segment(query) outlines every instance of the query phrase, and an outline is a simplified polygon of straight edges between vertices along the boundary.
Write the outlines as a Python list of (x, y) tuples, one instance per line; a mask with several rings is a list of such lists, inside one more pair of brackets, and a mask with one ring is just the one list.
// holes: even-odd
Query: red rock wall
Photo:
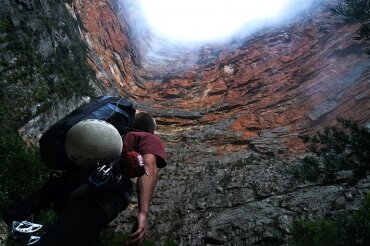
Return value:
[[(370, 123), (370, 57), (364, 53), (364, 48), (357, 42), (352, 39), (358, 26), (344, 24), (341, 18), (330, 13), (330, 3), (325, 2), (309, 16), (293, 24), (261, 34), (246, 38), (241, 43), (222, 45), (205, 45), (198, 56), (198, 61), (189, 69), (179, 72), (178, 68), (191, 58), (185, 57), (166, 66), (146, 64), (140, 58), (141, 51), (134, 48), (141, 47), (146, 51), (151, 40), (146, 37), (142, 44), (137, 44), (139, 35), (133, 35), (123, 10), (118, 10), (110, 0), (92, 0), (88, 1), (76, 0), (75, 8), (84, 25), (83, 33), (91, 50), (89, 60), (106, 87), (117, 87), (121, 95), (127, 95), (136, 100), (141, 108), (148, 108), (156, 114), (163, 131), (173, 133), (180, 131), (181, 127), (202, 126), (209, 127), (228, 118), (230, 122), (224, 135), (237, 134), (239, 139), (226, 143), (214, 141), (208, 143), (223, 151), (233, 151), (247, 145), (263, 152), (263, 146), (273, 139), (280, 139), (278, 144), (284, 145), (286, 150), (295, 150), (303, 148), (297, 137), (297, 133), (307, 133), (333, 123), (338, 116), (354, 119), (366, 124)], [(193, 58), (197, 54), (188, 53)], [(135, 36), (136, 40), (128, 39)]]
[(133, 61), (132, 50), (128, 35), (128, 28), (124, 23), (120, 13), (119, 5), (115, 5), (109, 0), (77, 0), (73, 2), (74, 10), (81, 21), (81, 34), (89, 50), (88, 60), (90, 64), (96, 72), (98, 78), (104, 83), (103, 87), (111, 93), (134, 97), (136, 88), (138, 90), (138, 79), (135, 78), (137, 70)]

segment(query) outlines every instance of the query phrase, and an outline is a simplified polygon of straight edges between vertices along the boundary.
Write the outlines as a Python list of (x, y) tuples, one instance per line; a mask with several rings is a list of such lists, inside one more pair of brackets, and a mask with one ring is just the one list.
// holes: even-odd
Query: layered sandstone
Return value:
[[(138, 27), (137, 22), (141, 20), (132, 8), (125, 11), (125, 1), (96, 0), (84, 1), (75, 1), (75, 9), (83, 24), (82, 32), (90, 49), (89, 61), (107, 87), (119, 88), (118, 93), (135, 99), (139, 107), (151, 110), (158, 116), (163, 131), (175, 133), (182, 129), (189, 131), (189, 127), (205, 126), (210, 128), (227, 119), (228, 123), (221, 128), (225, 136), (237, 136), (236, 139), (231, 138), (226, 142), (211, 141), (209, 145), (217, 147), (221, 151), (231, 151), (248, 146), (261, 152), (278, 153), (302, 148), (296, 135), (310, 132), (326, 125), (334, 123), (337, 116), (358, 120), (364, 124), (369, 123), (370, 66), (369, 57), (364, 54), (363, 47), (352, 39), (357, 29), (357, 25), (345, 25), (341, 17), (331, 15), (330, 8), (335, 5), (329, 1), (323, 1), (313, 10), (296, 22), (267, 30), (262, 33), (235, 39), (231, 43), (217, 44), (206, 44), (193, 50), (184, 46), (180, 56), (175, 54), (171, 61), (165, 64), (148, 61), (143, 58), (145, 52), (149, 52), (151, 42), (161, 42), (158, 37), (150, 36), (150, 30), (134, 30)], [(276, 144), (274, 151), (265, 149), (272, 138)], [(173, 52), (173, 47), (168, 46), (168, 52)], [(189, 67), (189, 60), (196, 61)]]
[[(359, 120), (363, 125), (370, 122), (370, 59), (364, 53), (363, 47), (353, 40), (357, 25), (345, 25), (341, 18), (331, 15), (330, 8), (335, 5), (335, 1), (317, 1), (317, 6), (295, 22), (245, 37), (236, 37), (232, 42), (208, 44), (194, 48), (169, 44), (153, 34), (142, 23), (135, 11), (135, 5), (127, 5), (128, 0), (74, 0), (70, 9), (79, 22), (80, 33), (89, 50), (88, 59), (98, 78), (102, 83), (97, 85), (99, 93), (119, 94), (133, 99), (139, 109), (149, 111), (156, 116), (159, 127), (159, 134), (164, 141), (169, 158), (169, 165), (161, 170), (151, 208), (149, 238), (161, 245), (166, 241), (178, 245), (283, 245), (293, 219), (329, 215), (351, 211), (357, 208), (370, 186), (370, 178), (364, 179), (353, 185), (342, 181), (332, 185), (314, 184), (292, 185), (282, 171), (286, 166), (298, 163), (298, 157), (291, 156), (304, 148), (297, 136), (334, 123), (336, 117), (340, 116)], [(89, 98), (55, 101), (58, 106), (33, 119), (21, 130), (25, 138), (37, 140), (49, 126)], [(136, 218), (137, 200), (134, 196), (129, 208), (110, 225), (129, 233)], [(152, 47), (162, 45), (161, 53), (153, 52)], [(166, 60), (156, 61), (158, 53)], [(26, 4), (29, 0), (15, 1)]]

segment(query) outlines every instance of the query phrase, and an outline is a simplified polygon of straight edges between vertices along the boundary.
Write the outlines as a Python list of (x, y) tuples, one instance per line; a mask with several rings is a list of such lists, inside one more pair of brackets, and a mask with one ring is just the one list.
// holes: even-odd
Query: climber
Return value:
[[(80, 181), (70, 186), (72, 175), (64, 174), (61, 179), (51, 180), (41, 189), (42, 197), (38, 191), (24, 202), (13, 204), (4, 214), (4, 219), (9, 225), (15, 220), (21, 221), (25, 220), (33, 213), (37, 213), (46, 202), (45, 194), (52, 196), (55, 201), (60, 192), (62, 197), (58, 203), (58, 217), (56, 221), (38, 241), (32, 243), (36, 245), (91, 245), (99, 238), (101, 230), (121, 212), (128, 206), (132, 189), (132, 182), (130, 178), (137, 177), (138, 204), (138, 212), (129, 243), (134, 244), (139, 244), (145, 239), (148, 228), (148, 217), (150, 205), (157, 179), (158, 169), (166, 166), (166, 155), (160, 138), (154, 134), (156, 123), (153, 117), (145, 113), (137, 113), (134, 119), (133, 130), (127, 133), (123, 138), (123, 149), (122, 158), (109, 163), (103, 167), (99, 167), (94, 173), (90, 173), (89, 177), (82, 175)], [(70, 151), (66, 147), (66, 152), (73, 152), (74, 157), (79, 159), (86, 166), (86, 154), (77, 155), (84, 152), (79, 150), (77, 145)], [(26, 212), (14, 211), (30, 204), (33, 206), (33, 210), (26, 207)], [(104, 178), (107, 173), (113, 174), (103, 181), (99, 179), (103, 173)], [(82, 136), (72, 136), (73, 142), (77, 139), (82, 139)], [(110, 154), (117, 152), (112, 150)], [(41, 197), (40, 201), (36, 200)]]

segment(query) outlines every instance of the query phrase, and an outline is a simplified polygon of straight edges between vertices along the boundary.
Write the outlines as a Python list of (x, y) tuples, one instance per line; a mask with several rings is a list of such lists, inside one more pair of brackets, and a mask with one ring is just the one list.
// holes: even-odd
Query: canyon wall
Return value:
[[(332, 15), (330, 9), (338, 2), (320, 1), (296, 21), (248, 36), (236, 38), (228, 43), (205, 44), (193, 50), (185, 46), (166, 62), (144, 59), (151, 46), (163, 45), (163, 52), (168, 51), (164, 56), (170, 57), (176, 46), (170, 46), (144, 28), (136, 30), (141, 17), (135, 14), (135, 9), (124, 1), (94, 0), (88, 1), (76, 0), (74, 4), (75, 11), (85, 25), (82, 31), (90, 50), (89, 61), (107, 86), (119, 88), (118, 93), (134, 99), (138, 109), (151, 112), (157, 117), (160, 136), (164, 139), (170, 162), (169, 166), (162, 170), (152, 208), (150, 237), (156, 241), (173, 240), (183, 245), (221, 244), (226, 245), (282, 245), (289, 231), (293, 218), (330, 215), (345, 210), (353, 210), (368, 189), (368, 180), (363, 180), (354, 187), (343, 184), (328, 186), (303, 185), (298, 187), (292, 187), (282, 172), (286, 166), (297, 163), (297, 155), (305, 149), (298, 137), (301, 134), (311, 133), (326, 126), (334, 124), (337, 116), (356, 120), (365, 125), (370, 123), (370, 61), (362, 46), (352, 38), (359, 26), (355, 24), (345, 24), (341, 17)], [(132, 223), (136, 208), (134, 204), (111, 225), (127, 232)]]
[[(341, 17), (333, 15), (329, 10), (337, 4), (332, 1), (319, 1), (316, 6), (294, 22), (265, 30), (257, 34), (236, 38), (229, 43), (205, 44), (191, 53), (191, 48), (183, 46), (184, 51), (189, 55), (176, 56), (167, 64), (148, 62), (143, 58), (143, 52), (150, 50), (151, 43), (157, 46), (158, 39), (151, 37), (149, 31), (136, 30), (134, 23), (141, 21), (140, 16), (134, 14), (136, 9), (124, 9), (126, 1), (75, 1), (75, 11), (84, 24), (83, 34), (90, 49), (89, 60), (107, 86), (120, 88), (119, 94), (134, 98), (140, 108), (153, 111), (166, 132), (188, 131), (189, 127), (217, 128), (226, 136), (236, 136), (220, 142), (211, 139), (207, 145), (215, 147), (221, 152), (233, 151), (246, 145), (250, 148), (262, 153), (279, 154), (302, 149), (302, 145), (297, 140), (297, 134), (308, 133), (327, 125), (335, 123), (336, 116), (357, 120), (363, 124), (369, 124), (369, 98), (370, 64), (362, 46), (353, 40), (358, 25), (346, 25)], [(188, 61), (193, 59), (197, 61), (189, 68)]]
[[(28, 30), (40, 30), (40, 26), (46, 26), (44, 38), (34, 37), (38, 53), (45, 54), (39, 67), (23, 66), (35, 72), (33, 77), (21, 84), (24, 91), (32, 91), (39, 81), (59, 82), (58, 77), (40, 73), (43, 66), (59, 56), (47, 56), (61, 46), (68, 54), (72, 43), (63, 28), (66, 24), (62, 16), (69, 14), (77, 23), (66, 23), (79, 34), (88, 49), (87, 60), (97, 77), (91, 82), (97, 94), (119, 95), (132, 99), (139, 110), (151, 112), (157, 119), (158, 133), (164, 141), (170, 164), (161, 171), (151, 211), (149, 238), (161, 244), (167, 240), (183, 245), (284, 245), (293, 219), (331, 215), (355, 210), (370, 187), (370, 179), (364, 179), (354, 185), (341, 182), (331, 185), (313, 184), (291, 185), (283, 171), (286, 167), (297, 163), (304, 148), (298, 136), (334, 124), (337, 116), (358, 120), (363, 125), (370, 125), (370, 59), (361, 45), (352, 38), (358, 28), (358, 24), (345, 24), (342, 18), (331, 14), (330, 10), (338, 1), (317, 1), (316, 5), (293, 22), (277, 27), (271, 27), (252, 35), (236, 37), (231, 42), (206, 44), (195, 48), (168, 44), (140, 24), (142, 20), (136, 13), (136, 7), (123, 0), (75, 0), (51, 5), (47, 1), (19, 0), (12, 2), (3, 0), (10, 11), (12, 25), (21, 28), (19, 19), (28, 24)], [(83, 97), (63, 100), (53, 100), (57, 105), (40, 114), (36, 112), (40, 105), (31, 105), (32, 117), (20, 130), (25, 140), (36, 145), (39, 137), (49, 126), (89, 98)], [(12, 67), (13, 60), (8, 41), (0, 46), (3, 52), (1, 69), (11, 92), (14, 71), (25, 69)], [(110, 225), (116, 229), (128, 232), (134, 222), (137, 199), (134, 195), (132, 205)], [(27, 11), (34, 13), (33, 20), (41, 19), (40, 13), (49, 14), (53, 24), (51, 28), (43, 23), (27, 21)], [(154, 56), (147, 59), (152, 47), (159, 44), (163, 46), (165, 61), (156, 61)], [(25, 30), (23, 42), (27, 43)], [(29, 106), (19, 102), (25, 109)]]

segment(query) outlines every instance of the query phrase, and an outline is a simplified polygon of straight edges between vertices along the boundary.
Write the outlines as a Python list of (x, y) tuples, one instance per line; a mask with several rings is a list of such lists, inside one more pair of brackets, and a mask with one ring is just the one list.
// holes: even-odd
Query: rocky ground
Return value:
[[(345, 179), (333, 185), (307, 184), (295, 184), (291, 182), (291, 178), (284, 172), (288, 166), (298, 164), (299, 157), (286, 158), (261, 154), (246, 149), (227, 154), (216, 154), (215, 149), (205, 147), (204, 143), (200, 142), (189, 145), (184, 144), (184, 135), (183, 141), (174, 147), (167, 148), (170, 155), (170, 165), (161, 171), (151, 213), (151, 225), (150, 236), (156, 240), (172, 240), (180, 245), (283, 245), (289, 236), (290, 227), (294, 219), (312, 218), (323, 217), (352, 211), (358, 208), (361, 200), (368, 191), (370, 186), (370, 179), (362, 180), (355, 185), (348, 185)], [(132, 206), (129, 210), (123, 213), (112, 225), (121, 230), (128, 231), (134, 218), (136, 206)]]

